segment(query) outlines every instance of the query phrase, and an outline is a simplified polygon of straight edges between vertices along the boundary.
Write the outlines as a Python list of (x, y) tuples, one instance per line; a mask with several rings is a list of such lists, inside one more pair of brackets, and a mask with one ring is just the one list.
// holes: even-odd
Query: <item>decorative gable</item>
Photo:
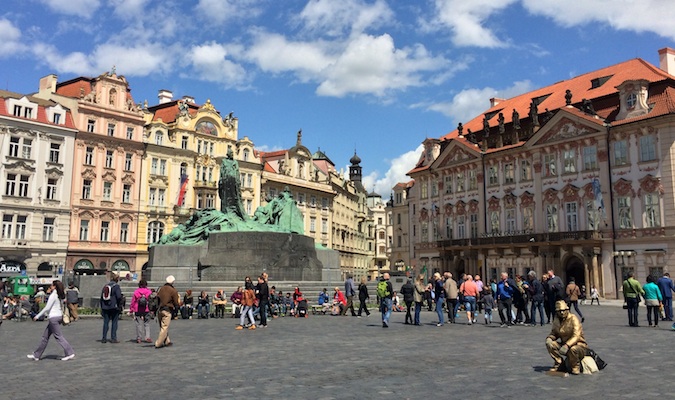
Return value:
[(599, 130), (590, 128), (586, 125), (573, 121), (568, 118), (562, 118), (562, 119), (549, 128), (546, 129), (546, 133), (536, 142), (541, 143), (548, 143), (561, 141), (565, 141), (590, 134), (594, 134), (600, 131)]

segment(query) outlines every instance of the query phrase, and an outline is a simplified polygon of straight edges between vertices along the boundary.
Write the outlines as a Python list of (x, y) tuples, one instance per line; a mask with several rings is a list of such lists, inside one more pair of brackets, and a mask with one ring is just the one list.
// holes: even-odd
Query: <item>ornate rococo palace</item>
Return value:
[(391, 205), (394, 237), (391, 265), (409, 264), (417, 271), (479, 274), (485, 279), (497, 278), (503, 270), (512, 276), (534, 270), (538, 276), (550, 268), (565, 281), (572, 277), (588, 291), (594, 284), (605, 298), (621, 297), (621, 283), (627, 272), (632, 270), (642, 283), (649, 274), (659, 277), (675, 264), (674, 168), (675, 110), (675, 49), (665, 48), (659, 51), (660, 66), (656, 67), (640, 59), (634, 59), (556, 83), (510, 99), (492, 98), (487, 110), (444, 136), (423, 141), (424, 150), (417, 165), (408, 174), (414, 181), (396, 185)]
[(80, 77), (59, 83), (55, 74), (40, 79), (38, 92), (29, 96), (0, 90), (0, 216), (2, 223), (0, 238), (0, 278), (21, 274), (49, 278), (66, 274), (139, 273), (148, 267), (148, 246), (189, 218), (197, 209), (218, 208), (218, 181), (221, 160), (231, 149), (239, 165), (244, 211), (252, 216), (257, 208), (288, 187), (303, 214), (306, 235), (314, 237), (316, 245), (338, 250), (342, 275), (366, 276), (375, 269), (375, 250), (374, 217), (367, 204), (368, 194), (362, 184), (360, 160), (354, 153), (347, 178), (321, 150), (312, 154), (302, 143), (302, 133), (298, 132), (296, 145), (288, 150), (261, 153), (247, 136), (239, 138), (239, 119), (231, 112), (223, 116), (209, 100), (200, 105), (189, 95), (175, 100), (171, 91), (159, 90), (157, 105), (134, 102), (128, 80), (113, 70), (94, 78)]

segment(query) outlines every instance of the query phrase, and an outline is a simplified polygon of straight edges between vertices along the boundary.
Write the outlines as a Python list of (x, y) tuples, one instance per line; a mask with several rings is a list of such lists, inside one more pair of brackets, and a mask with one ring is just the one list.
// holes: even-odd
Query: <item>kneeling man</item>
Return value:
[(546, 347), (555, 364), (551, 370), (557, 370), (563, 362), (563, 357), (567, 357), (567, 366), (572, 374), (580, 374), (581, 360), (586, 356), (587, 350), (587, 344), (584, 337), (582, 326), (578, 318), (569, 312), (569, 308), (566, 302), (561, 300), (556, 302), (556, 317), (552, 325), (552, 329), (546, 340)]

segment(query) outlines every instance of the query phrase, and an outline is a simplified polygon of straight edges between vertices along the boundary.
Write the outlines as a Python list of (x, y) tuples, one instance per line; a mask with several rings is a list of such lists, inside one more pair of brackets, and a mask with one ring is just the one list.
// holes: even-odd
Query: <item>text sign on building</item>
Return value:
[(3, 276), (20, 275), (24, 270), (25, 272), (25, 267), (22, 263), (14, 261), (0, 261), (0, 272)]

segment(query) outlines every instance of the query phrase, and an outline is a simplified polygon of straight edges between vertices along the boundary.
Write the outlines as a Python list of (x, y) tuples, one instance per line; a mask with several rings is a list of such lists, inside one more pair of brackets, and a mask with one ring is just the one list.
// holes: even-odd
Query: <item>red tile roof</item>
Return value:
[[(66, 128), (72, 129), (76, 129), (72, 115), (68, 108), (62, 106), (65, 111), (65, 119), (62, 124), (54, 124), (47, 116), (46, 108), (56, 106), (58, 103), (52, 101), (39, 98), (32, 96), (26, 96), (17, 93), (1, 90), (0, 91), (0, 115), (24, 120), (28, 122), (38, 122), (44, 124)], [(31, 118), (18, 117), (7, 111), (6, 98), (20, 99), (25, 97), (32, 103), (37, 104), (38, 108), (38, 111), (35, 119)]]

